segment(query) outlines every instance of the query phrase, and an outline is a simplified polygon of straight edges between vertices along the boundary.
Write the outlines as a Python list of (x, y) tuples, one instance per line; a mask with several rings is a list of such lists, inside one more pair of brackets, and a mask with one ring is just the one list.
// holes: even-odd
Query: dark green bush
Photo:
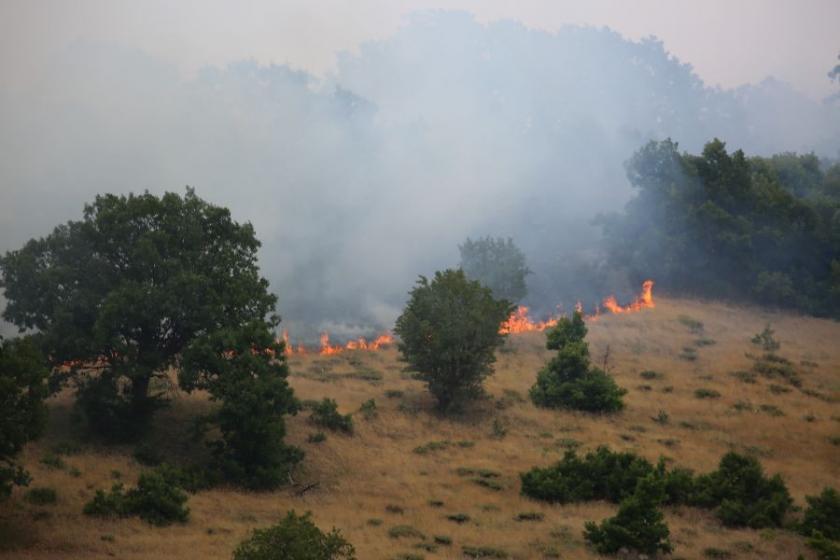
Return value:
[(46, 487), (38, 487), (36, 488), (32, 488), (27, 491), (24, 496), (29, 503), (36, 505), (49, 505), (57, 503), (57, 494), (55, 489)]
[(131, 489), (126, 495), (126, 500), (128, 511), (153, 525), (164, 526), (176, 522), (185, 523), (189, 515), (189, 509), (185, 506), (187, 496), (182, 489), (157, 472), (141, 474), (136, 488)]
[(208, 469), (193, 465), (184, 467), (176, 466), (166, 463), (162, 463), (152, 471), (164, 478), (168, 484), (179, 487), (188, 492), (193, 493), (210, 488), (220, 482), (218, 474)]
[(807, 539), (807, 543), (817, 554), (820, 560), (840, 560), (840, 545), (817, 532)]
[(792, 505), (792, 500), (782, 479), (777, 475), (771, 478), (766, 478), (758, 459), (729, 452), (721, 460), (717, 471), (696, 477), (694, 491), (690, 503), (701, 507), (716, 508), (717, 517), (727, 526), (757, 528), (782, 526), (784, 517)]
[(617, 502), (633, 493), (639, 480), (655, 472), (654, 465), (633, 453), (612, 452), (608, 447), (600, 447), (594, 452), (587, 453), (582, 460), (574, 451), (567, 451), (561, 461), (547, 468), (534, 468), (520, 475), (522, 486), (522, 493), (533, 498), (560, 503), (576, 502), (602, 499)]
[(806, 535), (811, 535), (818, 532), (826, 538), (840, 541), (840, 492), (833, 488), (825, 487), (819, 496), (806, 496), (807, 505), (801, 525), (801, 531)]
[(622, 397), (627, 391), (617, 386), (611, 376), (599, 369), (591, 366), (588, 346), (584, 339), (587, 332), (581, 313), (575, 312), (571, 319), (565, 317), (560, 319), (555, 327), (547, 332), (546, 348), (557, 350), (557, 353), (538, 374), (536, 384), (530, 389), (530, 397), (537, 406), (549, 408), (567, 408), (592, 412), (615, 412), (623, 408)]
[(180, 487), (172, 483), (159, 473), (152, 472), (140, 475), (137, 486), (125, 492), (122, 484), (115, 484), (109, 493), (98, 489), (94, 498), (84, 506), (83, 512), (87, 515), (102, 517), (116, 517), (137, 516), (153, 525), (164, 526), (176, 522), (186, 522), (190, 510), (185, 506), (187, 496)]
[(669, 553), (672, 549), (669, 539), (669, 530), (664, 521), (664, 517), (658, 506), (666, 498), (662, 478), (652, 473), (639, 480), (633, 494), (622, 500), (616, 516), (605, 520), (599, 525), (587, 521), (584, 536), (599, 553), (612, 554), (624, 548), (646, 554)]
[(495, 350), (504, 344), (504, 336), (499, 327), (509, 316), (514, 307), (508, 301), (495, 298), (492, 291), (478, 282), (469, 280), (463, 270), (448, 270), (437, 272), (431, 282), (422, 275), (410, 295), (410, 299), (395, 325), (395, 333), (400, 337), (399, 350), (410, 368), (418, 373), (416, 378), (426, 383), (429, 390), (436, 399), (439, 410), (447, 412), (461, 408), (469, 401), (481, 396), (483, 380), (492, 373), (495, 360)]
[(315, 425), (335, 431), (341, 431), (349, 434), (353, 434), (353, 423), (351, 414), (343, 415), (338, 412), (338, 406), (336, 400), (325, 398), (314, 406), (311, 414), (310, 419)]
[(236, 549), (233, 556), (234, 560), (355, 560), (355, 549), (343, 538), (338, 530), (334, 529), (328, 533), (324, 533), (312, 522), (310, 512), (300, 516), (293, 511), (289, 511), (283, 520), (269, 528), (255, 530), (250, 537), (241, 543)]

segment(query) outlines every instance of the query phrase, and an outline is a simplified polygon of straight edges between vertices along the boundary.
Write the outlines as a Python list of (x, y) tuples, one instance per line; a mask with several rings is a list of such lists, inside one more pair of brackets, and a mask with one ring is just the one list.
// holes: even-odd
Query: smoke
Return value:
[(654, 39), (632, 42), (607, 29), (568, 27), (551, 34), (508, 21), (484, 25), (461, 13), (427, 13), (414, 18), (391, 38), (362, 45), (356, 54), (341, 54), (335, 73), (323, 79), (283, 66), (262, 66), (248, 60), (222, 68), (208, 68), (188, 80), (165, 60), (115, 44), (80, 43), (62, 52), (36, 88), (25, 92), (0, 88), (0, 251), (18, 248), (30, 237), (46, 235), (56, 223), (81, 217), (82, 206), (100, 192), (179, 191), (190, 184), (202, 198), (230, 208), (237, 221), (252, 221), (262, 242), (261, 266), (280, 299), (279, 310), (294, 334), (308, 336), (325, 327), (349, 336), (392, 325), (417, 275), (458, 264), (457, 246), (466, 236), (512, 236), (525, 252), (531, 269), (529, 303), (542, 309), (636, 289), (597, 264), (598, 230), (591, 223), (596, 214), (619, 210), (632, 194), (622, 164), (647, 140), (671, 137), (692, 152), (716, 135), (751, 154), (806, 150), (834, 158), (840, 149), (840, 109), (837, 104), (816, 102), (775, 79), (735, 90), (710, 88)]

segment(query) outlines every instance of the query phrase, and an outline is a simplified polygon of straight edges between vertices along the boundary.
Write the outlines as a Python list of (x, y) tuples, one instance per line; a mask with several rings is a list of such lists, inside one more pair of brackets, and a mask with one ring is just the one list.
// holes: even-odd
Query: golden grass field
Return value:
[[(190, 497), (191, 518), (186, 524), (157, 529), (137, 519), (103, 520), (82, 516), (81, 509), (98, 488), (109, 488), (117, 475), (130, 486), (143, 468), (132, 459), (132, 447), (110, 448), (82, 442), (82, 452), (65, 457), (67, 468), (52, 470), (38, 461), (53, 446), (77, 435), (71, 416), (71, 395), (62, 394), (50, 401), (51, 419), (46, 436), (26, 448), (21, 459), (34, 477), (32, 485), (52, 487), (59, 492), (56, 506), (33, 506), (22, 500), (22, 489), (0, 508), (0, 556), (7, 558), (227, 559), (250, 530), (272, 524), (289, 510), (311, 511), (321, 529), (336, 527), (353, 543), (361, 560), (395, 558), (411, 553), (428, 559), (463, 558), (462, 546), (488, 546), (507, 552), (512, 559), (595, 558), (582, 539), (583, 522), (613, 515), (617, 506), (603, 502), (555, 507), (519, 496), (519, 472), (556, 461), (570, 445), (586, 451), (602, 444), (637, 452), (654, 461), (661, 456), (698, 471), (710, 471), (727, 450), (758, 454), (768, 473), (781, 473), (798, 504), (827, 485), (840, 486), (840, 323), (722, 304), (659, 298), (655, 308), (628, 315), (607, 316), (589, 324), (592, 356), (599, 364), (609, 345), (609, 370), (628, 391), (625, 411), (612, 417), (536, 409), (526, 395), (549, 352), (543, 348), (543, 333), (512, 335), (485, 385), (489, 396), (458, 418), (440, 418), (422, 384), (403, 371), (395, 349), (373, 353), (347, 352), (334, 357), (296, 356), (290, 361), (293, 388), (302, 399), (336, 398), (343, 412), (354, 412), (367, 399), (375, 399), (379, 415), (369, 421), (354, 413), (356, 431), (353, 437), (330, 433), (323, 444), (307, 443), (307, 436), (317, 430), (307, 422), (308, 411), (288, 420), (288, 441), (305, 449), (307, 458), (295, 474), (296, 484), (321, 483), (300, 497), (290, 488), (268, 493), (249, 493), (233, 489), (207, 490)], [(731, 558), (816, 558), (800, 537), (782, 530), (732, 530), (723, 528), (710, 512), (689, 508), (665, 509), (676, 558), (705, 558), (708, 547), (728, 552)], [(771, 390), (771, 384), (789, 387), (784, 381), (759, 378), (751, 385), (730, 374), (752, 367), (748, 353), (761, 353), (749, 340), (770, 321), (783, 345), (779, 353), (794, 362), (810, 396), (794, 388), (781, 394)], [(192, 418), (212, 406), (202, 394), (176, 394), (171, 406), (160, 414), (150, 441), (175, 458), (195, 452), (186, 442)], [(457, 472), (460, 468), (490, 469), (500, 474), (501, 491), (485, 488)], [(696, 362), (679, 358), (682, 349), (703, 336), (716, 343), (698, 348)], [(388, 530), (401, 524), (415, 528), (426, 537), (391, 538)], [(694, 334), (677, 318), (682, 315), (704, 322), (703, 335)], [(416, 546), (432, 543), (436, 535), (449, 536), (453, 543), (430, 552)], [(543, 521), (515, 521), (520, 512), (543, 512)], [(698, 399), (693, 393), (702, 387), (720, 392), (720, 398)], [(420, 454), (414, 449), (436, 440), (452, 444)], [(645, 380), (638, 374), (645, 369), (663, 372), (664, 379)], [(471, 521), (458, 525), (445, 516), (466, 513)], [(670, 416), (667, 425), (652, 421), (661, 409)]]

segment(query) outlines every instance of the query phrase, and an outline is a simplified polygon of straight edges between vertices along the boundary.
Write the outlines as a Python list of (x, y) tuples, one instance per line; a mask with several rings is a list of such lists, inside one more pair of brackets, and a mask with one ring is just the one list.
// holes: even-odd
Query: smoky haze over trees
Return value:
[[(525, 304), (546, 311), (581, 300), (587, 305), (615, 289), (638, 288), (597, 259), (599, 231), (590, 221), (599, 213), (620, 210), (632, 195), (623, 164), (646, 141), (673, 138), (684, 149), (695, 154), (714, 136), (755, 156), (795, 150), (835, 158), (840, 148), (840, 100), (815, 101), (774, 79), (732, 90), (711, 89), (654, 39), (634, 43), (607, 29), (566, 27), (552, 34), (505, 21), (484, 26), (460, 12), (419, 15), (390, 39), (363, 45), (357, 54), (341, 55), (335, 74), (322, 80), (284, 66), (262, 66), (246, 61), (185, 78), (164, 60), (111, 44), (79, 44), (60, 54), (39, 89), (19, 94), (0, 89), (0, 197), (0, 250), (10, 250), (78, 215), (84, 202), (103, 192), (179, 191), (189, 183), (200, 196), (253, 223), (261, 242), (260, 267), (279, 296), (278, 309), (293, 333), (305, 333), (303, 325), (351, 336), (375, 326), (390, 327), (406, 299), (405, 288), (417, 275), (457, 264), (457, 244), (468, 236), (512, 236), (524, 252), (531, 270)], [(834, 65), (833, 53), (826, 53), (826, 72)]]

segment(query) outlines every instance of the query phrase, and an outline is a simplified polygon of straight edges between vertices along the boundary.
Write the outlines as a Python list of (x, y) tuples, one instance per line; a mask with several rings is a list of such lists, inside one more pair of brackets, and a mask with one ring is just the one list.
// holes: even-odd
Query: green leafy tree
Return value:
[(44, 400), (47, 395), (46, 379), (49, 374), (44, 360), (30, 337), (7, 340), (0, 338), (0, 499), (8, 497), (13, 485), (24, 485), (29, 483), (29, 476), (21, 467), (14, 462), (16, 456), (27, 442), (39, 436), (43, 430), (47, 413)]
[(836, 263), (840, 249), (840, 172), (836, 165), (825, 168), (813, 154), (781, 154), (766, 158), (748, 158), (742, 151), (728, 152), (725, 143), (717, 139), (708, 143), (699, 155), (678, 152), (678, 145), (670, 140), (646, 144), (627, 163), (627, 176), (639, 194), (629, 202), (623, 214), (601, 219), (610, 264), (640, 281), (651, 276), (668, 285), (671, 291), (716, 297), (748, 299), (762, 303), (795, 308), (815, 314), (840, 317), (840, 282)]
[(596, 549), (599, 553), (613, 554), (624, 548), (646, 554), (668, 553), (673, 550), (669, 540), (669, 530), (659, 506), (665, 497), (663, 480), (654, 473), (644, 478), (640, 479), (633, 494), (622, 501), (616, 516), (606, 519), (599, 526), (593, 522), (586, 522), (584, 536)]
[[(153, 381), (165, 378), (186, 346), (198, 337), (217, 330), (236, 327), (271, 314), (277, 298), (267, 292), (268, 282), (259, 275), (256, 256), (260, 244), (251, 225), (234, 223), (227, 209), (208, 204), (189, 189), (183, 197), (170, 192), (160, 197), (149, 194), (123, 196), (101, 195), (84, 208), (83, 218), (57, 227), (49, 236), (28, 241), (25, 246), (0, 258), (1, 283), (8, 301), (3, 317), (22, 328), (40, 330), (45, 352), (54, 366), (63, 363), (82, 364), (71, 373), (78, 383), (80, 400), (92, 428), (118, 439), (136, 436), (164, 397)], [(83, 373), (95, 364), (97, 374)]]
[(493, 238), (489, 237), (473, 240), (469, 238), (459, 247), (461, 260), (460, 267), (470, 279), (479, 281), (483, 285), (491, 289), (495, 297), (505, 299), (512, 302), (518, 302), (526, 295), (527, 291), (525, 277), (531, 272), (526, 265), (525, 257), (521, 250), (516, 246), (511, 238)]
[(398, 346), (403, 358), (425, 383), (437, 400), (441, 411), (461, 406), (467, 400), (475, 397), (482, 391), (482, 380), (492, 373), (492, 365), (495, 361), (494, 350), (503, 343), (504, 337), (499, 331), (501, 323), (509, 317), (514, 307), (508, 301), (495, 299), (491, 290), (476, 281), (469, 281), (462, 270), (437, 271), (431, 283), (426, 277), (420, 277), (401, 316), (396, 320), (395, 332), (401, 337)]
[(338, 530), (334, 529), (328, 533), (322, 532), (311, 520), (311, 514), (298, 515), (293, 511), (289, 511), (284, 519), (270, 528), (255, 530), (250, 537), (241, 543), (234, 552), (233, 560), (355, 560), (355, 548), (346, 541)]
[(622, 397), (627, 391), (616, 385), (612, 377), (602, 370), (591, 366), (588, 344), (584, 341), (587, 331), (581, 312), (575, 312), (571, 318), (564, 317), (559, 320), (556, 326), (546, 333), (548, 349), (558, 352), (538, 374), (536, 383), (530, 390), (531, 399), (536, 405), (549, 408), (567, 408), (592, 412), (614, 412), (623, 409)]
[(275, 487), (287, 480), (293, 467), (303, 459), (303, 452), (298, 448), (284, 444), (285, 428), (284, 415), (297, 413), (300, 405), (287, 381), (288, 369), (284, 353), (285, 346), (274, 337), (268, 322), (256, 320), (240, 327), (219, 330), (195, 339), (184, 353), (179, 379), (181, 386), (188, 390), (205, 389), (210, 393), (211, 399), (221, 403), (219, 409), (210, 416), (210, 420), (220, 429), (221, 440), (211, 442), (217, 462), (227, 479), (253, 489), (266, 489)]

